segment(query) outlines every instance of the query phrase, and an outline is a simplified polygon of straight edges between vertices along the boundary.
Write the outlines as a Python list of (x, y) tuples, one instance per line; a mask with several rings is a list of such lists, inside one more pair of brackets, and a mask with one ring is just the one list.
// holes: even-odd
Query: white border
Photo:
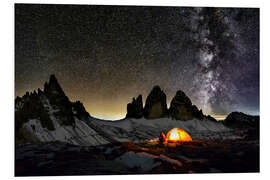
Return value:
[(27, 0), (19, 1), (21, 0), (15, 2), (20, 3), (36, 3), (57, 4), (88, 4), (109, 5), (144, 5), (165, 6), (204, 6), (225, 7), (258, 7), (263, 4), (259, 1), (253, 0), (247, 0), (240, 2), (238, 2), (234, 0), (225, 0), (227, 1), (219, 0), (202, 0), (204, 1), (196, 0), (169, 0), (171, 1), (158, 0), (152, 1), (154, 0), (136, 0), (132, 1), (122, 0), (46, 0), (48, 1), (40, 0), (30, 0), (32, 1)]
[[(269, 11), (270, 13), (269, 2), (266, 0), (246, 0), (241, 2), (234, 0), (180, 0), (171, 0), (167, 1), (161, 0), (154, 1), (138, 0), (133, 1), (121, 0), (69, 0), (60, 1), (60, 0), (18, 1), (11, 0), (9, 1), (1, 2), (0, 10), (1, 26), (1, 44), (0, 51), (1, 73), (0, 77), (1, 87), (1, 105), (0, 109), (1, 114), (0, 123), (1, 131), (0, 129), (1, 159), (1, 179), (13, 179), (14, 173), (14, 119), (14, 113), (13, 109), (14, 101), (14, 3), (29, 3), (64, 4), (74, 4), (125, 5), (133, 5), (178, 6), (200, 6), (223, 7), (260, 7), (261, 27), (260, 26), (261, 45), (260, 50), (261, 54), (260, 61), (260, 66), (261, 70), (260, 77), (260, 93), (261, 137), (261, 167), (260, 169), (261, 173), (235, 174), (204, 174), (182, 175), (163, 175), (109, 176), (87, 176), (49, 177), (53, 179), (90, 179), (88, 178), (101, 179), (109, 178), (116, 179), (126, 179), (149, 178), (153, 179), (176, 178), (201, 179), (227, 179), (225, 180), (240, 178), (250, 179), (261, 178), (266, 178), (268, 174), (269, 155), (270, 151), (269, 146), (270, 137), (269, 133), (270, 123), (268, 116), (270, 104), (269, 74), (270, 64), (269, 53), (270, 41), (269, 37), (270, 31), (269, 26), (270, 18)], [(44, 179), (44, 177), (34, 177), (30, 179)], [(19, 178), (22, 179), (29, 179), (27, 178)]]

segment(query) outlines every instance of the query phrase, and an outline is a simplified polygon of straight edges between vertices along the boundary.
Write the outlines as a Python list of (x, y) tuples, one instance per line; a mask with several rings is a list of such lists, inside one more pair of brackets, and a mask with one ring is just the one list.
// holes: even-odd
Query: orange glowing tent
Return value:
[(166, 142), (169, 143), (178, 143), (192, 141), (192, 139), (190, 135), (184, 130), (179, 128), (174, 128), (172, 129), (167, 133), (166, 138)]

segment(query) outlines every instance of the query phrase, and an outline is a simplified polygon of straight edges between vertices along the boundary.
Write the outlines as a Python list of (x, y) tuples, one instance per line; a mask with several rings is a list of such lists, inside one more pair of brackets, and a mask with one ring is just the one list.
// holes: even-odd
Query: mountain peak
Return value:
[(226, 126), (231, 127), (243, 128), (247, 127), (252, 128), (259, 128), (259, 116), (254, 116), (250, 115), (240, 112), (231, 112), (226, 118), (223, 122)]
[(142, 96), (141, 94), (136, 98), (137, 99), (133, 98), (131, 103), (128, 103), (127, 108), (127, 112), (126, 117), (137, 118), (137, 119), (143, 117), (143, 107)]
[(56, 94), (65, 95), (65, 94), (60, 85), (58, 82), (58, 81), (54, 74), (52, 74), (51, 76), (50, 74), (49, 83), (45, 82), (44, 87), (44, 93), (47, 94)]
[(167, 108), (166, 95), (161, 89), (158, 85), (155, 85), (148, 96), (147, 96), (145, 105), (144, 110), (144, 114), (145, 118), (149, 119), (165, 117), (167, 116)]
[(58, 84), (59, 85), (58, 81), (54, 74), (52, 74), (51, 76), (50, 74), (49, 83), (50, 84)]
[(192, 104), (191, 100), (190, 99), (182, 90), (178, 90), (176, 94), (171, 103), (171, 107), (173, 104), (185, 104), (183, 105), (191, 106)]

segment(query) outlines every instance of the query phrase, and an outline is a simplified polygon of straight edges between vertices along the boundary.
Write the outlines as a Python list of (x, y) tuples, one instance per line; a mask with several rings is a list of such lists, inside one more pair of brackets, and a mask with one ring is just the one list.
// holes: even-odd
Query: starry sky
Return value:
[(142, 93), (144, 103), (147, 96), (154, 85), (159, 85), (166, 93), (168, 107), (176, 91), (181, 89), (189, 96), (193, 103), (206, 114), (212, 115), (218, 119), (233, 111), (240, 111), (250, 114), (259, 114), (259, 8), (216, 8), (194, 7), (108, 6), (78, 5), (67, 5), (15, 4), (15, 96), (22, 96), (27, 91), (32, 91), (38, 88), (43, 88), (44, 82), (48, 80), (50, 74), (55, 74), (67, 96), (73, 101), (80, 100), (92, 116), (104, 119), (122, 119), (126, 113), (126, 105), (135, 97)]

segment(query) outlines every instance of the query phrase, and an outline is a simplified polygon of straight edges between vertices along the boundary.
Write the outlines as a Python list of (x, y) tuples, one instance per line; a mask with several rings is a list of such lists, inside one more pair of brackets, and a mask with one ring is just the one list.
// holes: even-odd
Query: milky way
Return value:
[(192, 102), (202, 109), (204, 113), (215, 115), (225, 115), (233, 111), (241, 111), (251, 114), (259, 114), (259, 9), (253, 8), (217, 8), (159, 7), (98, 6), (58, 5), (33, 5), (15, 4), (15, 95), (21, 96), (26, 92), (42, 87), (44, 82), (48, 79), (50, 74), (55, 74), (67, 95), (72, 100), (81, 100), (90, 114), (94, 116), (106, 119), (119, 119), (124, 117), (126, 112), (126, 104), (131, 101), (132, 97), (142, 94), (144, 101), (154, 85), (159, 85), (167, 95), (168, 106), (177, 90), (181, 89), (191, 98)]

